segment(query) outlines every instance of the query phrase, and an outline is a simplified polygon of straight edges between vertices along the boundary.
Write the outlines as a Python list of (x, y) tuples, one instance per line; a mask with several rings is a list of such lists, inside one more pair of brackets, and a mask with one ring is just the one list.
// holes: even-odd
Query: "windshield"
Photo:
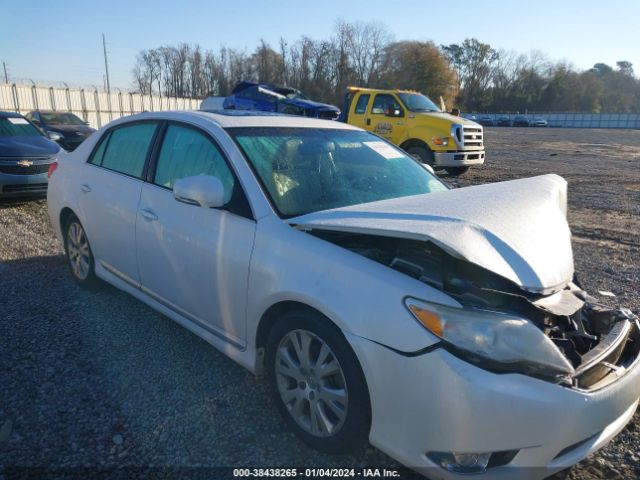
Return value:
[(0, 137), (30, 136), (42, 136), (42, 133), (26, 119), (22, 117), (0, 117)]
[(281, 216), (288, 218), (323, 210), (376, 201), (446, 190), (445, 186), (414, 159), (396, 147), (367, 132), (346, 130), (263, 127), (228, 129), (228, 133), (234, 138), (259, 178), (275, 209)]
[(84, 122), (74, 114), (69, 112), (64, 112), (60, 113), (41, 113), (40, 115), (43, 123), (47, 124), (56, 125), (84, 125)]
[(398, 93), (398, 96), (404, 104), (409, 111), (416, 112), (440, 112), (440, 109), (427, 97), (421, 94), (415, 93)]

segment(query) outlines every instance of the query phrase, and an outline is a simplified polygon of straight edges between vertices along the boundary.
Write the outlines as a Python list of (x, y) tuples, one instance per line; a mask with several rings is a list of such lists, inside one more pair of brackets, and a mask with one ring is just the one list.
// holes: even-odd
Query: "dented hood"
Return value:
[(304, 229), (319, 229), (350, 232), (427, 241), (432, 241), (452, 255), (492, 271), (514, 282), (526, 290), (538, 293), (550, 293), (563, 287), (573, 276), (573, 258), (570, 239), (570, 232), (566, 219), (566, 180), (556, 175), (545, 175), (528, 178), (356, 205), (313, 213), (289, 219), (289, 223)]

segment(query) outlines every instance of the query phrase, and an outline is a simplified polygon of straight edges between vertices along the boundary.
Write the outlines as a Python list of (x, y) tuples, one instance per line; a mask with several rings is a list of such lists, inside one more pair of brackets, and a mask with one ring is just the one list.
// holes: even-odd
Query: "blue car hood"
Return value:
[(17, 136), (15, 137), (0, 137), (0, 157), (27, 157), (51, 155), (58, 153), (61, 150), (59, 145), (43, 136)]
[(336, 112), (340, 112), (338, 108), (332, 105), (322, 103), (309, 100), (301, 99), (297, 99), (285, 99), (281, 100), (281, 103), (291, 105), (302, 108), (316, 110), (331, 110)]

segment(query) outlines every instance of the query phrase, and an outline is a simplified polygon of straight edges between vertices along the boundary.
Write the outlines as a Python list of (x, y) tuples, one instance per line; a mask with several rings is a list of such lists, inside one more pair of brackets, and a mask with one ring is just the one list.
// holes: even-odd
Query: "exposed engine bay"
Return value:
[(640, 321), (630, 310), (612, 308), (599, 303), (578, 286), (576, 281), (570, 282), (560, 290), (549, 295), (543, 295), (527, 291), (513, 282), (489, 270), (452, 255), (432, 242), (319, 229), (306, 230), (313, 235), (375, 261), (414, 278), (449, 295), (465, 307), (501, 312), (512, 313), (532, 322), (550, 338), (574, 367), (576, 373), (570, 378), (553, 378), (555, 382), (569, 384), (580, 389), (595, 389), (603, 387), (623, 374), (629, 366), (637, 360), (640, 353)]

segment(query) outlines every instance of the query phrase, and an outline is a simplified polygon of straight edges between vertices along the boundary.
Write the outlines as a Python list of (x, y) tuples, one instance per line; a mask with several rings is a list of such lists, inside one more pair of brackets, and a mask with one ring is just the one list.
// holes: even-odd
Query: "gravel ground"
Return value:
[[(4, 292), (0, 306), (0, 480), (13, 477), (12, 468), (44, 468), (48, 471), (30, 471), (50, 478), (85, 472), (87, 476), (124, 467), (123, 476), (220, 478), (222, 473), (200, 467), (318, 467), (385, 466), (399, 468), (395, 462), (370, 446), (349, 455), (324, 455), (308, 448), (291, 435), (277, 414), (263, 383), (185, 329), (118, 290), (108, 287), (98, 292), (84, 292), (71, 281), (62, 252), (49, 226), (45, 200), (0, 202), (0, 291)], [(569, 180), (569, 219), (573, 230), (576, 265), (580, 280), (590, 292), (605, 290), (616, 294), (614, 301), (640, 313), (640, 131), (490, 128), (486, 129), (487, 165), (473, 169), (456, 182), (463, 186), (555, 172)], [(573, 479), (640, 479), (640, 413), (610, 445), (576, 465), (568, 475)]]

